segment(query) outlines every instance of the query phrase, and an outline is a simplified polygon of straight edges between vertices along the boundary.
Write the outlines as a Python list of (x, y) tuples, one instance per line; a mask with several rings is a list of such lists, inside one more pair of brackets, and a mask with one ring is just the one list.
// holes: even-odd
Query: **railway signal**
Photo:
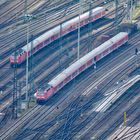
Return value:
[(124, 112), (124, 125), (126, 125), (126, 112)]

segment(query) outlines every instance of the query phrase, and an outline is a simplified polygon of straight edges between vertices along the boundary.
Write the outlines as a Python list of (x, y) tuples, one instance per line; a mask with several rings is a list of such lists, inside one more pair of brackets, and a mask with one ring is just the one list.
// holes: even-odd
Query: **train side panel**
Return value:
[[(96, 62), (98, 61), (110, 53), (114, 50), (115, 50), (119, 47), (126, 43), (128, 40), (128, 34), (123, 32), (121, 32), (101, 45), (97, 48), (90, 52), (86, 55), (74, 63), (69, 67), (66, 69), (56, 77), (49, 82), (48, 84), (52, 86), (52, 90), (51, 94), (46, 93), (48, 94), (47, 95), (51, 96), (56, 93), (56, 92), (62, 88), (74, 78), (85, 70)], [(48, 97), (49, 96), (45, 96), (46, 100)]]

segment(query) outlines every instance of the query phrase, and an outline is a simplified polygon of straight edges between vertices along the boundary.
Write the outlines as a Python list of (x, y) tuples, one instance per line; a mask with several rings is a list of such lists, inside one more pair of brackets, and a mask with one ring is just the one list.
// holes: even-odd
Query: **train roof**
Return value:
[(61, 73), (58, 75), (52, 80), (48, 83), (50, 85), (54, 87), (58, 85), (63, 81), (64, 81), (64, 79), (68, 76), (66, 74), (62, 72), (63, 73)]
[(103, 7), (98, 7), (94, 9), (92, 9), (92, 15), (96, 14), (100, 12), (105, 11), (105, 8)]
[[(33, 48), (37, 46), (36, 45), (49, 38), (54, 34), (59, 32), (60, 30), (60, 25), (59, 25), (55, 27), (54, 28), (49, 30), (40, 36), (38, 38), (34, 39), (33, 44)], [(71, 24), (72, 24), (79, 21), (79, 17), (78, 16), (62, 24), (62, 28), (64, 28), (70, 25)], [(92, 15), (102, 11), (106, 9), (102, 7), (98, 7), (93, 9), (92, 10)], [(29, 42), (28, 45), (26, 45), (21, 49), (27, 52), (31, 50), (31, 42)], [(80, 20), (82, 20), (89, 17), (89, 12), (87, 12), (81, 15), (80, 16)]]
[(56, 86), (62, 82), (63, 80), (64, 82), (64, 79), (70, 75), (78, 69), (83, 65), (87, 63), (89, 60), (94, 59), (94, 57), (101, 53), (110, 47), (111, 47), (112, 43), (113, 43), (117, 40), (118, 42), (119, 38), (121, 38), (127, 35), (127, 33), (123, 32), (121, 32), (115, 36), (107, 41), (105, 42), (101, 45), (90, 52), (81, 58), (66, 69), (56, 77), (49, 82), (48, 84), (55, 87)]
[[(48, 38), (50, 38), (54, 33), (58, 33), (60, 30), (60, 26), (61, 25), (57, 26), (54, 28), (48, 31), (40, 36), (34, 40), (33, 41), (33, 48), (37, 46), (36, 45), (40, 43)], [(31, 49), (31, 43), (31, 42), (27, 44), (29, 45), (25, 45), (22, 49), (27, 52), (28, 51), (32, 50)], [(27, 48), (28, 48), (28, 49), (27, 50)]]
[(101, 53), (99, 52), (104, 50), (104, 46), (106, 48), (109, 44), (111, 47), (111, 43), (112, 42), (108, 41), (106, 42), (101, 46), (99, 46), (103, 48), (100, 49), (99, 47), (96, 49), (92, 51), (83, 57), (81, 58), (66, 69), (56, 77), (47, 84), (49, 84), (55, 87), (56, 86), (61, 83), (64, 79), (70, 75), (75, 71), (77, 70), (75, 69), (79, 69), (82, 65), (87, 63), (87, 61), (93, 58), (95, 58), (93, 57), (97, 54), (95, 53)]
[[(79, 21), (79, 16), (76, 17), (62, 24), (62, 27), (65, 28), (71, 24)], [(106, 9), (102, 7), (98, 7), (93, 9), (92, 10), (92, 15), (93, 15), (105, 10)], [(89, 17), (89, 11), (87, 12), (83, 13), (85, 14), (80, 15), (80, 21), (84, 19)]]
[(33, 49), (37, 44), (41, 43), (40, 42), (38, 38), (34, 40), (33, 41), (33, 46), (31, 46), (31, 42), (30, 42), (21, 49), (24, 50), (26, 52), (30, 51), (32, 47)]
[(51, 88), (51, 85), (47, 84), (43, 85), (42, 85), (37, 89), (41, 91), (47, 90)]
[(116, 42), (125, 36), (127, 36), (129, 34), (125, 32), (121, 32), (115, 36), (111, 38), (111, 41), (115, 43)]
[(67, 76), (71, 75), (72, 73), (76, 71), (76, 70), (82, 66), (82, 65), (83, 64), (78, 61), (76, 61), (76, 62), (69, 66), (68, 68), (63, 71), (63, 73), (67, 74)]
[(62, 26), (62, 28), (65, 28), (72, 24), (76, 22), (78, 22), (79, 18), (77, 17), (74, 18), (68, 21), (63, 23)]

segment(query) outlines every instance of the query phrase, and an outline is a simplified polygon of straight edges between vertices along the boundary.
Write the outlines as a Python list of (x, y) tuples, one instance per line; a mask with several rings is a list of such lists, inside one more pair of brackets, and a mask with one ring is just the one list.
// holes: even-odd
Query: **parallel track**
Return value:
[[(50, 114), (50, 112), (46, 112), (46, 109), (49, 111), (49, 108), (46, 108), (46, 107), (42, 107), (42, 110), (43, 110), (43, 108), (46, 108), (44, 111), (45, 112), (49, 114)], [(29, 134), (33, 132), (30, 129)], [(40, 131), (44, 129), (37, 129), (40, 130)], [(46, 113), (44, 117), (46, 118)], [(33, 128), (35, 128), (35, 126), (32, 126)], [(46, 127), (47, 124), (43, 128)], [(130, 51), (130, 50), (127, 50), (127, 51)], [(87, 77), (87, 80), (89, 77)], [(42, 111), (42, 114), (43, 114), (43, 111)], [(39, 120), (36, 123), (38, 122), (39, 123)], [(28, 136), (28, 133), (26, 134)], [(22, 136), (25, 136), (25, 135), (22, 135)], [(35, 131), (33, 131), (34, 133)], [(120, 57), (120, 56), (117, 56)], [(85, 79), (86, 82), (86, 79)], [(42, 119), (40, 118), (43, 121)], [(35, 125), (34, 123), (33, 124)], [(20, 134), (20, 133), (17, 133)], [(113, 61), (113, 59), (112, 60)], [(54, 108), (54, 109), (56, 109)], [(121, 55), (122, 55), (122, 54)], [(114, 59), (115, 59), (115, 58)], [(36, 112), (37, 113), (37, 112)], [(41, 114), (40, 114), (41, 115)], [(43, 115), (42, 115), (43, 116)], [(39, 116), (38, 116), (39, 117)], [(31, 119), (31, 118), (30, 118)], [(30, 121), (29, 121), (30, 122)], [(45, 131), (45, 130), (44, 130)], [(21, 133), (22, 134), (22, 133)]]

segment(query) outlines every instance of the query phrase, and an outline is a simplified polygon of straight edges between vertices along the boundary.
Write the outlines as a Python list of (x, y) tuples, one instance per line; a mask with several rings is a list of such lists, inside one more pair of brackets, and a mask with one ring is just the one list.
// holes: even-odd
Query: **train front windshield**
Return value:
[(43, 96), (44, 94), (44, 90), (42, 89), (38, 89), (38, 94), (39, 96)]
[(12, 54), (12, 56), (16, 56), (16, 57), (23, 53), (23, 50), (21, 49), (17, 50)]

